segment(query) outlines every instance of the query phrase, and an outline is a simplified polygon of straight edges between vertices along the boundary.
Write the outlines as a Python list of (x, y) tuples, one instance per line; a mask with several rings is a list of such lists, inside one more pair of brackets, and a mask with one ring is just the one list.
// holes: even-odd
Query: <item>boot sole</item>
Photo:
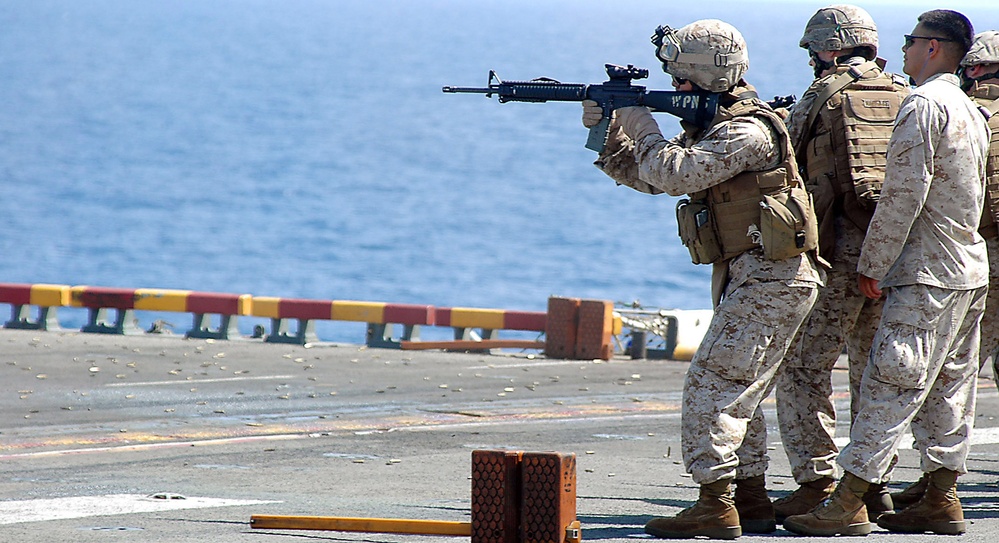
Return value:
[(902, 533), (920, 533), (931, 532), (941, 535), (959, 535), (965, 533), (966, 529), (966, 525), (965, 521), (954, 521), (928, 522), (920, 526), (894, 526), (891, 522), (890, 515), (886, 515), (877, 521), (879, 526), (891, 532)]
[(687, 532), (675, 532), (646, 527), (644, 532), (657, 538), (676, 539), (689, 539), (698, 536), (702, 536), (714, 539), (736, 539), (742, 535), (742, 529), (739, 525), (734, 527), (711, 528)]
[(871, 533), (871, 526), (869, 522), (852, 524), (845, 527), (827, 528), (829, 529), (815, 528), (797, 524), (792, 520), (790, 523), (786, 522), (783, 525), (787, 530), (800, 535), (815, 536), (823, 536), (827, 537), (840, 535), (845, 536), (865, 536)]
[(741, 520), (742, 533), (761, 534), (767, 534), (775, 532), (777, 528), (777, 521), (769, 518), (764, 520)]

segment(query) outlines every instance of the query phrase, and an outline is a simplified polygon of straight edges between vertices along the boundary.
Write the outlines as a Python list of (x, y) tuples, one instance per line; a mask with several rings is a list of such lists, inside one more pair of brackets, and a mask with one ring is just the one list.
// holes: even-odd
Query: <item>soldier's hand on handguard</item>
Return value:
[(587, 99), (582, 101), (583, 112), (582, 117), (582, 124), (587, 128), (591, 128), (597, 125), (603, 117), (603, 110), (596, 101)]
[(867, 297), (871, 299), (879, 299), (882, 295), (882, 291), (879, 287), (878, 280), (869, 277), (859, 273), (858, 278), (858, 282), (861, 292)]
[(653, 134), (661, 134), (660, 128), (647, 107), (641, 106), (633, 106), (615, 110), (614, 114), (617, 122), (628, 136), (637, 143), (646, 137)]

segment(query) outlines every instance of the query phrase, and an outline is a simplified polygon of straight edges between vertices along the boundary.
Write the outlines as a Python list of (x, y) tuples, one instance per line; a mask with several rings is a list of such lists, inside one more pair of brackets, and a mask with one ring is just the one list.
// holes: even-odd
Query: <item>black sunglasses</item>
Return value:
[(940, 37), (930, 36), (926, 36), (904, 35), (905, 42), (903, 46), (907, 48), (912, 46), (917, 39), (930, 40), (936, 40), (942, 42), (953, 42), (957, 40)]

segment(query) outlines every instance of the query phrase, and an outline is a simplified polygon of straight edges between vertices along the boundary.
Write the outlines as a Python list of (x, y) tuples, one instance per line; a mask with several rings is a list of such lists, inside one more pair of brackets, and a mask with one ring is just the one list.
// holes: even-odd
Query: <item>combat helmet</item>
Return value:
[(960, 63), (960, 75), (962, 82), (962, 90), (969, 91), (978, 82), (984, 81), (995, 78), (999, 78), (999, 71), (994, 70), (974, 78), (968, 76), (964, 68), (979, 65), (999, 64), (999, 32), (990, 30), (982, 32), (976, 35), (968, 52)]
[(868, 60), (872, 60), (876, 57), (878, 46), (878, 36), (876, 24), (868, 12), (859, 7), (851, 5), (832, 5), (818, 10), (807, 23), (799, 46), (814, 52), (823, 51), (837, 51), (861, 47), (870, 48)]
[(993, 31), (991, 30), (982, 32), (976, 35), (972, 44), (968, 52), (960, 63), (960, 66), (965, 67), (984, 64), (999, 64), (999, 31)]
[(726, 92), (739, 82), (749, 67), (749, 57), (746, 43), (740, 32), (732, 26), (720, 20), (710, 19), (696, 21), (676, 30), (660, 25), (652, 39), (657, 48), (657, 56), (663, 64), (663, 71), (677, 78), (689, 80), (698, 86), (710, 92)]

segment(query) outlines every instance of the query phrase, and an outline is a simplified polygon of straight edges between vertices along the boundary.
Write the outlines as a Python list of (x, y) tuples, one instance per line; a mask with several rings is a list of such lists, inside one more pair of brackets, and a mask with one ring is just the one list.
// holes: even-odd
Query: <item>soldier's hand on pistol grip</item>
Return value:
[(646, 137), (653, 134), (662, 135), (659, 127), (648, 108), (643, 106), (633, 106), (614, 110), (616, 121), (628, 137), (636, 142), (640, 142)]
[(587, 99), (581, 102), (583, 107), (582, 122), (583, 126), (587, 128), (591, 128), (597, 125), (603, 117), (603, 110), (596, 101)]

